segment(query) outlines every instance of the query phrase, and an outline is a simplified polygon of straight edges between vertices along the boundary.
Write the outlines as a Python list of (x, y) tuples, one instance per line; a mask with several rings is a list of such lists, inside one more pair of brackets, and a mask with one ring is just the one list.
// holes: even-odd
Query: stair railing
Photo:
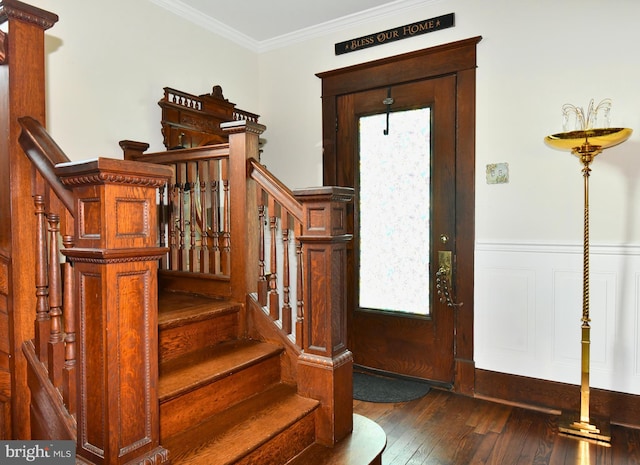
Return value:
[[(258, 200), (257, 215), (259, 219), (258, 266), (259, 272), (256, 299), (286, 335), (291, 336), (290, 283), (295, 275), (296, 316), (295, 339), (300, 351), (296, 367), (298, 391), (302, 395), (320, 400), (321, 404), (317, 428), (317, 440), (326, 445), (332, 445), (347, 435), (352, 429), (352, 353), (347, 349), (346, 268), (346, 245), (353, 238), (346, 230), (348, 205), (353, 199), (353, 189), (329, 186), (291, 191), (254, 158), (248, 161), (248, 177), (258, 185)], [(290, 243), (295, 243), (295, 255), (291, 250)], [(265, 233), (267, 223), (270, 234)]]
[(302, 244), (300, 240), (302, 229), (303, 206), (295, 198), (294, 194), (253, 157), (248, 163), (249, 177), (258, 184), (257, 197), (259, 233), (258, 244), (258, 279), (255, 297), (258, 303), (277, 325), (285, 337), (289, 337), (301, 351), (304, 346), (303, 335), (304, 318)]
[(231, 253), (230, 218), (229, 143), (152, 153), (144, 153), (149, 144), (124, 139), (120, 144), (126, 160), (160, 164), (172, 168), (172, 175), (167, 186), (160, 187), (158, 200), (159, 234), (160, 245), (168, 248), (169, 252), (160, 262), (162, 288), (169, 289), (173, 288), (218, 296), (230, 296)]
[[(139, 142), (121, 141), (125, 159), (164, 164), (172, 167), (175, 174), (160, 201), (161, 234), (168, 238), (170, 252), (160, 274), (161, 286), (232, 298), (267, 315), (281, 339), (290, 343), (292, 376), (301, 394), (320, 400), (322, 414), (318, 429), (318, 440), (331, 445), (348, 434), (352, 427), (352, 358), (346, 343), (346, 243), (352, 239), (346, 230), (347, 205), (354, 198), (351, 188), (323, 187), (291, 191), (259, 163), (259, 136), (266, 127), (253, 121), (231, 121), (220, 125), (228, 137), (229, 143), (144, 154), (149, 145)], [(250, 331), (249, 315), (244, 314), (245, 330)], [(206, 257), (211, 257), (207, 270)]]
[(49, 138), (41, 125), (32, 117), (23, 117), (18, 120), (22, 130), (19, 141), (25, 153), (45, 182), (36, 182), (33, 198), (36, 221), (35, 230), (35, 288), (36, 301), (34, 335), (34, 349), (40, 362), (47, 368), (48, 377), (53, 386), (61, 391), (64, 404), (69, 414), (75, 417), (77, 400), (76, 353), (76, 319), (73, 296), (75, 291), (71, 263), (65, 260), (61, 265), (62, 244), (66, 248), (73, 247), (73, 233), (76, 211), (73, 194), (55, 175), (55, 164), (69, 162), (69, 160), (56, 144)]
[[(2, 214), (11, 219), (3, 245), (9, 252), (10, 264), (0, 277), (8, 283), (14, 335), (24, 352), (34, 355), (25, 362), (14, 349), (12, 416), (15, 437), (59, 439), (57, 426), (52, 424), (50, 386), (59, 385), (69, 411), (76, 411), (77, 462), (90, 464), (169, 463), (168, 453), (159, 443), (157, 304), (156, 268), (169, 249), (159, 244), (157, 192), (174, 174), (173, 169), (155, 164), (101, 158), (77, 163), (69, 162), (38, 123), (28, 118), (17, 121), (17, 116), (32, 115), (44, 119), (44, 30), (58, 20), (56, 16), (15, 0), (5, 0), (0, 7), (2, 21), (8, 21), (8, 34), (0, 33), (0, 64), (9, 68), (0, 82), (8, 96), (8, 108), (0, 122), (9, 140), (8, 148), (0, 150), (2, 166), (11, 174), (11, 199), (2, 201)], [(296, 243), (296, 284), (303, 292), (297, 291), (296, 315), (299, 325), (298, 389), (301, 394), (321, 400), (317, 431), (320, 442), (332, 444), (352, 431), (351, 356), (346, 347), (345, 270), (346, 243), (351, 237), (344, 231), (346, 204), (353, 194), (349, 189), (329, 187), (294, 192), (294, 197), (303, 207), (290, 207), (266, 185), (259, 185), (248, 171), (249, 159), (259, 157), (258, 136), (265, 128), (254, 121), (234, 121), (223, 125), (229, 139), (227, 167), (220, 170), (220, 234), (226, 235), (219, 254), (229, 253), (228, 265), (221, 257), (211, 269), (232, 298), (246, 304), (259, 287), (259, 197), (264, 200), (268, 215), (285, 224), (286, 244)], [(46, 378), (34, 380), (29, 374), (46, 372)], [(35, 214), (25, 215), (32, 196)], [(284, 266), (277, 265), (271, 273), (277, 278)], [(28, 320), (35, 321), (35, 332), (23, 323)], [(195, 256), (187, 256), (181, 262), (196, 263)], [(26, 307), (36, 314), (30, 317), (23, 312)], [(33, 243), (37, 254), (23, 245)], [(36, 279), (23, 277), (35, 270)], [(29, 298), (24, 292), (34, 283)]]
[[(168, 463), (168, 453), (159, 443), (157, 300), (156, 264), (167, 249), (158, 246), (156, 197), (158, 188), (166, 184), (172, 173), (169, 168), (151, 164), (101, 158), (85, 162), (70, 162), (38, 122), (29, 116), (18, 119), (22, 129), (20, 145), (44, 181), (38, 184), (34, 197), (36, 218), (36, 334), (33, 345), (33, 358), (46, 367), (50, 383), (61, 391), (68, 412), (76, 416), (77, 461), (90, 464), (151, 463)], [(53, 402), (50, 396), (40, 395), (49, 388), (42, 380), (39, 385), (32, 383), (32, 411), (44, 412)], [(45, 422), (32, 425), (32, 432), (44, 439), (60, 439), (56, 418), (47, 417)], [(61, 254), (66, 257), (62, 277), (59, 261)], [(36, 374), (43, 370), (33, 361), (31, 370)], [(65, 218), (61, 239), (59, 226), (61, 217)], [(30, 352), (28, 341), (24, 352)]]

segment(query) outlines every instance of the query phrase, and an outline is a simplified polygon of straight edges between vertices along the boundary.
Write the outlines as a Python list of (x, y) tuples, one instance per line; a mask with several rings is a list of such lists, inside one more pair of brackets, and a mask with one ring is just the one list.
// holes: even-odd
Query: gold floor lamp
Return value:
[(582, 109), (569, 105), (563, 106), (566, 130), (568, 120), (571, 119), (579, 129), (555, 134), (545, 137), (545, 143), (555, 149), (569, 151), (578, 157), (583, 166), (582, 171), (584, 182), (584, 231), (583, 254), (583, 303), (581, 323), (581, 382), (579, 419), (570, 414), (562, 415), (559, 426), (559, 432), (608, 444), (611, 439), (608, 424), (596, 425), (591, 421), (589, 410), (590, 398), (589, 378), (590, 368), (590, 334), (589, 291), (589, 178), (591, 170), (590, 166), (597, 155), (607, 148), (622, 143), (630, 137), (632, 130), (627, 128), (592, 128), (599, 120), (608, 125), (610, 102), (607, 98), (594, 108), (592, 100), (585, 115)]

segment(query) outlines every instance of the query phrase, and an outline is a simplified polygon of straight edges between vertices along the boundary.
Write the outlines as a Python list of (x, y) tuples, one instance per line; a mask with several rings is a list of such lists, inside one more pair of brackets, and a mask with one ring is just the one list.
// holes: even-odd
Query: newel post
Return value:
[(266, 127), (258, 123), (244, 120), (223, 123), (219, 126), (229, 137), (229, 190), (230, 194), (229, 219), (231, 258), (230, 284), (232, 297), (238, 302), (245, 303), (248, 293), (254, 292), (257, 285), (258, 275), (258, 263), (257, 244), (259, 232), (258, 223), (257, 189), (254, 181), (247, 176), (247, 161), (252, 158), (259, 160), (259, 136), (265, 131)]
[[(0, 351), (0, 376), (3, 380), (0, 389), (0, 408), (5, 412), (11, 412), (11, 421), (3, 421), (0, 431), (12, 438), (29, 439), (31, 435), (30, 416), (30, 393), (27, 381), (27, 361), (22, 351), (23, 342), (34, 338), (35, 332), (40, 337), (48, 337), (48, 312), (40, 313), (41, 319), (34, 324), (37, 303), (35, 271), (37, 262), (35, 247), (37, 238), (34, 223), (34, 170), (18, 141), (21, 128), (17, 120), (21, 116), (29, 115), (44, 123), (45, 117), (45, 32), (57, 22), (59, 16), (16, 0), (2, 0), (0, 4), (0, 22), (3, 26), (0, 32), (0, 93), (2, 101), (0, 108), (0, 171), (2, 178), (0, 185), (0, 300), (9, 303), (0, 305), (9, 322), (3, 317), (2, 330), (3, 347)], [(40, 288), (40, 297), (44, 297), (44, 288)]]
[(303, 281), (304, 317), (303, 351), (298, 360), (298, 390), (301, 395), (318, 399), (321, 403), (316, 431), (319, 442), (331, 446), (349, 434), (353, 426), (352, 380), (353, 356), (347, 348), (346, 267), (347, 244), (353, 237), (347, 233), (347, 204), (353, 200), (353, 189), (344, 187), (322, 187), (293, 191), (303, 206), (303, 231), (301, 236), (304, 273)]
[(118, 465), (125, 464), (169, 464), (168, 453), (159, 443), (157, 281), (157, 262), (167, 250), (157, 246), (156, 190), (171, 177), (172, 170), (167, 167), (137, 162), (99, 158), (90, 162), (58, 164), (55, 171), (64, 184), (73, 190), (76, 203), (75, 244), (63, 252), (73, 264), (76, 287), (78, 366), (77, 411), (77, 463)]

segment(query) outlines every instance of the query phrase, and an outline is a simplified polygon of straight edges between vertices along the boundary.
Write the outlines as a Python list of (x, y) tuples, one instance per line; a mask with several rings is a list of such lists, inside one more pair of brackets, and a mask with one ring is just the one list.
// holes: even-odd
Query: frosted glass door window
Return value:
[(365, 309), (429, 315), (430, 199), (430, 138), (431, 116), (430, 108), (393, 112), (389, 114), (389, 134), (385, 135), (384, 130), (387, 126), (387, 114), (381, 114), (359, 117), (359, 162), (360, 166), (359, 199), (359, 307)]

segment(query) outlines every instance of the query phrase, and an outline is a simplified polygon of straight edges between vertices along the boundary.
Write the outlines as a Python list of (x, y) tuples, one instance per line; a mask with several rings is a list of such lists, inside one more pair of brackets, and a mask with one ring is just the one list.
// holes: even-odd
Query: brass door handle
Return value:
[(436, 288), (440, 303), (446, 304), (450, 308), (463, 306), (463, 303), (456, 303), (451, 290), (452, 274), (452, 251), (438, 251), (439, 267), (436, 273)]

